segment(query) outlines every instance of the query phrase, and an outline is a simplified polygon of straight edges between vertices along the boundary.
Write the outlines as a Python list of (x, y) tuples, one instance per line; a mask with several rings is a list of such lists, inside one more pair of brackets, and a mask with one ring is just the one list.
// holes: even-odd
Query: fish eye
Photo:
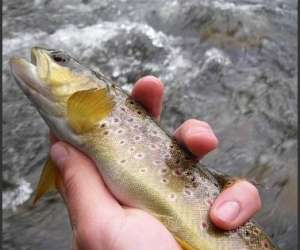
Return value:
[(60, 64), (65, 63), (67, 62), (69, 58), (65, 55), (60, 53), (52, 53), (52, 59), (56, 62)]
[(54, 61), (59, 62), (64, 62), (67, 61), (63, 58), (59, 56), (55, 56), (57, 55), (53, 56)]

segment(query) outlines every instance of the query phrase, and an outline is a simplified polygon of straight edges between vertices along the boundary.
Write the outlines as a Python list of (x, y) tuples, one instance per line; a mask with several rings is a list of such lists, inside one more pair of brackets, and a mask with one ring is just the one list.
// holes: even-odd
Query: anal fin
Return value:
[(51, 191), (55, 190), (58, 184), (61, 180), (61, 178), (58, 170), (53, 161), (49, 157), (46, 162), (43, 168), (38, 185), (36, 189), (35, 197), (34, 197), (33, 201), (33, 205), (35, 205), (37, 201), (41, 199), (42, 196)]
[(177, 242), (181, 247), (183, 250), (196, 250), (192, 247), (187, 243), (181, 239), (177, 237), (175, 237), (175, 238)]

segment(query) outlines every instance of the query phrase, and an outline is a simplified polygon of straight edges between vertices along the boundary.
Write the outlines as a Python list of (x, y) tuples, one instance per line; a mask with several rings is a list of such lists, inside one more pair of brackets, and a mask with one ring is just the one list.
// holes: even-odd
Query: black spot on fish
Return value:
[(167, 179), (163, 178), (162, 181), (163, 183), (167, 183), (169, 181)]
[(192, 195), (192, 192), (190, 190), (185, 190), (185, 192), (184, 190), (185, 194), (190, 195), (188, 196)]

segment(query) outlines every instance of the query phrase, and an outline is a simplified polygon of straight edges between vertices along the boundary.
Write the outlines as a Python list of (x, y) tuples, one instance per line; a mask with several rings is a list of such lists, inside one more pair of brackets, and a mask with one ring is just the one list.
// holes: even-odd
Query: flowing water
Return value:
[(162, 117), (162, 124), (170, 132), (186, 119), (193, 117), (209, 122), (220, 140), (220, 147), (202, 160), (204, 164), (232, 175), (245, 176), (258, 184), (263, 199), (263, 208), (256, 218), (278, 245), (283, 249), (291, 250), (297, 247), (296, 231), (297, 227), (297, 83), (297, 19), (297, 0), (188, 0), (147, 1), (143, 0), (63, 0), (16, 0), (12, 1), (4, 0), (3, 5), (3, 194), (3, 249), (71, 249), (71, 231), (66, 210), (58, 195), (50, 195), (33, 208), (30, 200), (48, 150), (47, 127), (13, 81), (9, 73), (8, 60), (12, 55), (29, 56), (29, 48), (36, 45), (64, 49), (93, 69), (100, 68), (129, 91), (139, 77), (150, 74), (160, 77), (166, 85), (165, 105)]

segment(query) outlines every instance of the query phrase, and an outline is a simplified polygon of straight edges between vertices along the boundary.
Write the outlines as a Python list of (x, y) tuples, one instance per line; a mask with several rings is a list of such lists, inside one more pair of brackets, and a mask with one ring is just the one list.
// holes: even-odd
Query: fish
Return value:
[[(132, 207), (141, 209), (149, 213), (159, 220), (171, 233), (179, 244), (184, 250), (269, 250), (278, 249), (271, 239), (256, 222), (251, 220), (234, 230), (226, 231), (217, 228), (210, 220), (208, 214), (211, 204), (232, 179), (202, 165), (192, 154), (161, 128), (157, 121), (152, 118), (144, 107), (130, 97), (128, 93), (100, 71), (94, 71), (83, 65), (69, 54), (61, 50), (33, 47), (31, 51), (31, 62), (23, 58), (14, 56), (10, 60), (10, 66), (12, 75), (17, 83), (36, 108), (54, 135), (61, 140), (71, 144), (91, 158), (97, 166), (108, 188), (121, 203)], [(48, 158), (41, 175), (34, 202), (38, 201), (47, 192), (56, 188), (61, 177), (54, 163)]]

